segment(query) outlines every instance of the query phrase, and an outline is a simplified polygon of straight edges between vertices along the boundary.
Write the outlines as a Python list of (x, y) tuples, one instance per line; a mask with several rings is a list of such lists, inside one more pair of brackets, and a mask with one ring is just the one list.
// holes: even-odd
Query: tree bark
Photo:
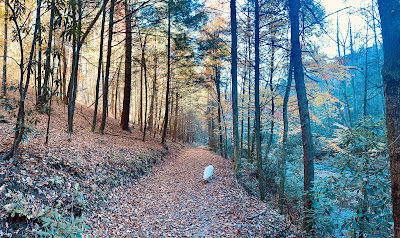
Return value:
[(173, 140), (176, 141), (176, 137), (178, 124), (178, 118), (179, 102), (179, 94), (177, 93), (175, 93), (176, 97), (175, 104), (175, 110), (174, 123), (172, 135)]
[(7, 91), (7, 50), (8, 32), (8, 8), (7, 3), (8, 5), (8, 0), (4, 0), (6, 1), (5, 5), (5, 9), (4, 28), (4, 41), (3, 62), (3, 66), (2, 85), (2, 96), (5, 97), (6, 97)]
[[(149, 131), (152, 131), (153, 129), (153, 122), (155, 117), (154, 114), (156, 113), (157, 109), (157, 100), (155, 100), (155, 98), (157, 94), (157, 48), (156, 46), (154, 57), (154, 74), (152, 88), (152, 94), (151, 99), (149, 116), (148, 125)], [(157, 45), (157, 41), (155, 37), (155, 45)]]
[(300, 37), (299, 26), (299, 18), (300, 0), (289, 0), (289, 5), (290, 11), (289, 13), (291, 25), (291, 56), (293, 61), (295, 85), (296, 87), (297, 97), (300, 119), (302, 134), (304, 172), (304, 210), (303, 229), (305, 229), (307, 233), (311, 233), (313, 227), (312, 220), (312, 204), (313, 200), (312, 195), (312, 190), (314, 178), (314, 155), (313, 151), (311, 127), (308, 104), (303, 68), (299, 35)]
[(109, 18), (108, 40), (107, 51), (107, 58), (105, 72), (105, 78), (103, 86), (103, 106), (102, 119), (100, 127), (100, 134), (104, 134), (105, 125), (107, 116), (108, 104), (108, 94), (110, 69), (111, 61), (112, 35), (113, 37), (113, 24), (114, 24), (113, 20), (114, 10), (115, 0), (111, 0)]
[(231, 63), (232, 88), (232, 100), (233, 122), (233, 137), (234, 159), (234, 168), (237, 175), (240, 169), (239, 152), (239, 144), (238, 121), (238, 102), (237, 79), (237, 33), (236, 10), (236, 0), (230, 0), (230, 7), (231, 13), (230, 11), (231, 21), (231, 34), (232, 38), (231, 53), (232, 62)]
[(261, 150), (261, 121), (259, 89), (260, 73), (260, 40), (259, 36), (260, 30), (260, 11), (259, 4), (258, 0), (254, 0), (255, 10), (255, 132), (256, 152), (256, 156), (258, 175), (260, 195), (262, 201), (266, 200), (265, 199), (265, 191), (263, 169), (263, 164)]
[(130, 104), (131, 100), (131, 95), (132, 73), (132, 18), (129, 4), (128, 3), (129, 0), (126, 0), (124, 6), (125, 4), (125, 13), (126, 17), (125, 22), (125, 80), (124, 89), (123, 108), (121, 117), (121, 121), (120, 125), (122, 130), (129, 131)]
[(282, 146), (282, 159), (280, 169), (280, 176), (279, 193), (278, 204), (279, 212), (282, 216), (284, 209), (284, 196), (285, 188), (286, 170), (287, 146), (288, 124), (288, 114), (287, 109), (289, 100), (292, 81), (293, 75), (293, 68), (292, 61), (290, 58), (288, 77), (284, 98), (283, 105), (283, 123), (284, 129), (283, 127)]
[(141, 140), (145, 141), (146, 132), (147, 128), (147, 111), (148, 103), (147, 105), (148, 100), (148, 96), (147, 73), (147, 67), (145, 55), (146, 44), (147, 42), (147, 36), (149, 35), (146, 35), (145, 38), (143, 45), (142, 54), (142, 62), (144, 74), (144, 78), (145, 94), (144, 101), (145, 99), (144, 111), (143, 134), (143, 139)]
[[(71, 134), (73, 131), (73, 122), (75, 107), (76, 98), (77, 80), (78, 71), (79, 63), (79, 56), (81, 47), (83, 43), (100, 16), (103, 12), (109, 0), (104, 0), (102, 7), (90, 23), (86, 30), (83, 34), (73, 34), (73, 44), (72, 42), (73, 54), (71, 76), (68, 89), (67, 97), (65, 101), (68, 101), (68, 127), (67, 132)], [(71, 2), (68, 4), (72, 4), (72, 19), (73, 25), (77, 27), (77, 32), (82, 32), (82, 0), (77, 0), (78, 10), (78, 21), (76, 18), (77, 13), (76, 12), (76, 3)]]
[(44, 70), (45, 68), (44, 82), (43, 80), (42, 90), (43, 90), (41, 95), (39, 95), (39, 104), (41, 105), (45, 105), (43, 104), (47, 103), (49, 90), (49, 81), (51, 69), (50, 64), (52, 51), (51, 49), (51, 45), (53, 38), (55, 11), (55, 0), (52, 0), (51, 3), (50, 19), (49, 26), (48, 43), (46, 51), (46, 60)]
[(274, 46), (275, 42), (275, 37), (273, 32), (273, 29), (271, 29), (271, 52), (270, 71), (270, 75), (269, 86), (271, 94), (271, 118), (270, 131), (266, 150), (265, 157), (267, 160), (272, 144), (274, 131), (274, 127), (275, 103), (273, 83), (274, 67), (275, 50)]
[(104, 8), (103, 10), (102, 20), (100, 34), (100, 39), (99, 58), (97, 72), (96, 86), (95, 91), (95, 105), (93, 118), (91, 131), (94, 132), (96, 125), (97, 119), (98, 105), (99, 97), (99, 93), (100, 81), (102, 73), (103, 50), (104, 38), (104, 33), (106, 17), (106, 12)]
[(369, 26), (368, 21), (368, 14), (367, 17), (366, 31), (365, 40), (365, 59), (364, 78), (364, 92), (363, 97), (364, 95), (363, 102), (363, 116), (366, 117), (367, 115), (368, 97), (367, 99), (368, 89), (368, 30)]
[(400, 2), (397, 0), (378, 0), (379, 9), (381, 20), (382, 34), (384, 57), (384, 63), (382, 69), (382, 77), (384, 85), (386, 118), (386, 123), (388, 146), (390, 162), (391, 184), (393, 215), (395, 237), (400, 237), (400, 148), (400, 65), (400, 48), (397, 46), (400, 41)]
[(215, 82), (217, 94), (217, 110), (218, 116), (217, 120), (218, 124), (219, 136), (218, 147), (219, 153), (222, 157), (223, 153), (223, 136), (222, 131), (221, 112), (221, 108), (222, 106), (221, 101), (220, 82), (220, 74), (218, 65), (217, 65), (214, 67), (215, 71)]
[(171, 10), (170, 8), (171, 0), (169, 0), (168, 5), (168, 23), (167, 44), (167, 78), (166, 93), (165, 98), (166, 96), (165, 103), (165, 114), (163, 128), (162, 136), (161, 141), (165, 148), (168, 148), (166, 144), (166, 138), (168, 126), (169, 108), (169, 99), (170, 83), (171, 71), (170, 67), (171, 61)]

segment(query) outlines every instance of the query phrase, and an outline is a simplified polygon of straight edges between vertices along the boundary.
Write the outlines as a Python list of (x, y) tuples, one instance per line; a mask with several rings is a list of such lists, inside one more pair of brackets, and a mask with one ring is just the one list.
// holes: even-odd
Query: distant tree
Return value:
[(383, 45), (384, 57), (384, 62), (382, 70), (382, 75), (384, 87), (386, 110), (386, 123), (388, 146), (390, 162), (393, 214), (395, 237), (400, 237), (400, 148), (400, 70), (400, 50), (399, 46), (400, 38), (400, 2), (397, 0), (378, 0), (379, 10), (381, 21)]
[(165, 111), (161, 142), (166, 146), (166, 139), (168, 127), (169, 119), (170, 98), (171, 72), (171, 37), (172, 39), (171, 27), (175, 27), (178, 30), (184, 30), (182, 29), (190, 30), (199, 26), (205, 19), (205, 13), (201, 10), (201, 6), (197, 4), (191, 0), (168, 0), (166, 8), (167, 22), (167, 78), (166, 83), (165, 106)]

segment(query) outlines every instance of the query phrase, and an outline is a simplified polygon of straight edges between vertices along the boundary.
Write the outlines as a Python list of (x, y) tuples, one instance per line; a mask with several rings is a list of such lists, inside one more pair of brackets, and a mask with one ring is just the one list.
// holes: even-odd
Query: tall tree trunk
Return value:
[(6, 97), (7, 85), (7, 50), (8, 32), (8, 5), (8, 0), (4, 0), (6, 1), (5, 5), (5, 9), (4, 26), (4, 44), (3, 49), (4, 47), (3, 56), (3, 66), (2, 85), (2, 96), (5, 97)]
[[(376, 20), (377, 20), (375, 16), (375, 7), (374, 0), (372, 0), (371, 3), (371, 7), (373, 26), (375, 51), (376, 53), (376, 63), (378, 68), (381, 66), (379, 52), (379, 48), (378, 43), (379, 45), (378, 39), (376, 27)], [(382, 111), (383, 115), (385, 112), (385, 104), (384, 91), (383, 87), (379, 90), (380, 92), (380, 93), (382, 105), (381, 105), (383, 110)], [(378, 79), (379, 84), (383, 84), (382, 78), (381, 74), (378, 74)]]
[[(342, 83), (343, 95), (347, 111), (349, 121), (349, 125), (352, 126), (352, 122), (350, 109), (349, 102), (347, 97), (346, 86), (346, 81), (343, 80)], [(344, 62), (341, 58), (340, 44), (340, 40), (339, 36), (340, 30), (339, 25), (338, 12), (337, 14), (337, 35), (336, 33), (337, 41), (337, 49), (339, 60), (339, 64), (344, 64)], [(343, 57), (346, 57), (345, 46), (345, 44), (343, 44)], [(346, 119), (343, 114), (343, 119), (345, 124), (347, 125)], [(340, 111), (340, 107), (338, 107), (339, 112)]]
[(157, 40), (155, 36), (155, 45), (154, 64), (154, 74), (152, 88), (152, 93), (150, 106), (150, 110), (148, 123), (148, 127), (151, 132), (153, 129), (153, 122), (155, 117), (154, 114), (156, 113), (157, 109), (157, 100), (155, 100), (155, 98), (157, 94), (157, 49), (156, 44), (157, 46)]
[(286, 86), (283, 104), (283, 126), (284, 126), (283, 130), (282, 143), (282, 159), (280, 169), (280, 176), (279, 193), (278, 204), (279, 212), (282, 216), (284, 209), (284, 200), (285, 186), (286, 172), (287, 146), (288, 124), (288, 113), (287, 111), (290, 94), (291, 87), (293, 75), (293, 67), (291, 57), (290, 59), (287, 84)]
[(176, 97), (175, 104), (175, 110), (174, 123), (172, 135), (174, 141), (176, 141), (177, 128), (178, 124), (178, 118), (179, 102), (179, 94), (177, 93), (175, 93)]
[(110, 73), (111, 57), (112, 42), (113, 30), (113, 24), (114, 24), (113, 20), (114, 10), (115, 0), (111, 0), (109, 18), (108, 40), (107, 51), (107, 58), (105, 72), (105, 78), (103, 86), (103, 106), (102, 119), (100, 127), (100, 133), (104, 135), (104, 131), (107, 115), (108, 105), (109, 77)]
[(312, 220), (312, 205), (313, 201), (312, 194), (312, 190), (314, 178), (314, 155), (313, 151), (311, 127), (308, 104), (306, 89), (304, 81), (304, 76), (301, 52), (299, 36), (300, 36), (299, 27), (299, 18), (300, 0), (289, 0), (289, 5), (290, 11), (289, 13), (291, 25), (291, 56), (293, 61), (295, 84), (296, 88), (298, 105), (302, 132), (303, 151), (304, 153), (303, 157), (304, 163), (304, 211), (303, 228), (309, 233), (311, 233), (313, 227)]
[(66, 49), (66, 44), (65, 35), (62, 39), (63, 43), (62, 44), (62, 56), (63, 66), (62, 70), (61, 87), (62, 91), (61, 98), (65, 105), (66, 95), (66, 79), (67, 69), (68, 61), (67, 63), (68, 57)]
[[(77, 83), (78, 73), (80, 48), (81, 48), (80, 42), (81, 38), (80, 34), (73, 34), (73, 40), (72, 44), (73, 52), (72, 67), (70, 80), (68, 92), (69, 92), (68, 101), (68, 133), (73, 133), (73, 119), (75, 108), (76, 97), (77, 89)], [(77, 27), (77, 32), (81, 32), (81, 22), (82, 18), (81, 13), (82, 1), (78, 0), (77, 4), (74, 2), (72, 2), (72, 17), (73, 25)], [(78, 9), (78, 20), (76, 16)]]
[(43, 28), (39, 27), (38, 32), (38, 53), (37, 72), (37, 84), (36, 101), (36, 105), (39, 105), (40, 103), (40, 97), (42, 94), (42, 29)]
[[(353, 96), (353, 108), (354, 106), (353, 113), (354, 117), (353, 119), (356, 123), (357, 119), (358, 111), (358, 106), (356, 97), (355, 80), (353, 74), (351, 77), (351, 81)], [(354, 65), (354, 56), (353, 39), (351, 25), (350, 19), (349, 21), (349, 28), (350, 46), (350, 51), (351, 55), (350, 59), (351, 65)]]
[(171, 6), (171, 0), (169, 0), (168, 5), (168, 23), (167, 44), (167, 78), (166, 93), (165, 98), (166, 96), (165, 103), (165, 114), (163, 128), (161, 143), (167, 148), (166, 142), (166, 138), (168, 126), (168, 121), (169, 111), (168, 113), (169, 105), (169, 99), (170, 83), (171, 71), (170, 67), (171, 61), (171, 8), (170, 4)]
[(46, 56), (45, 68), (44, 66), (45, 72), (44, 79), (42, 87), (43, 91), (42, 90), (42, 95), (39, 95), (39, 104), (43, 105), (47, 103), (49, 90), (49, 81), (51, 70), (50, 62), (51, 60), (51, 56), (52, 52), (51, 45), (53, 38), (55, 11), (56, 6), (55, 5), (55, 0), (51, 0), (50, 20), (49, 25), (48, 43), (46, 53), (45, 52)]
[(147, 42), (147, 36), (149, 35), (146, 35), (145, 38), (142, 51), (142, 62), (144, 74), (144, 80), (145, 92), (144, 99), (145, 103), (144, 107), (144, 111), (143, 134), (143, 139), (141, 140), (145, 141), (146, 132), (147, 128), (147, 117), (148, 97), (147, 72), (147, 67), (145, 55), (146, 44)]
[(17, 17), (15, 10), (10, 5), (8, 1), (6, 3), (12, 12), (12, 18), (16, 28), (19, 45), (20, 55), (20, 61), (19, 65), (20, 73), (20, 79), (19, 88), (20, 98), (18, 112), (17, 120), (15, 129), (14, 140), (13, 144), (9, 152), (2, 156), (0, 159), (1, 160), (7, 159), (13, 157), (17, 157), (18, 147), (24, 135), (25, 131), (25, 103), (26, 95), (28, 90), (30, 78), (32, 70), (34, 54), (41, 14), (40, 13), (42, 0), (37, 0), (36, 19), (34, 33), (32, 41), (31, 49), (26, 70), (27, 73), (25, 85), (24, 84), (24, 56), (23, 39), (21, 33), (21, 29), (17, 21)]
[(397, 0), (378, 0), (379, 9), (381, 20), (382, 33), (384, 57), (384, 63), (382, 69), (382, 76), (384, 85), (387, 135), (390, 164), (391, 182), (392, 202), (394, 226), (395, 237), (400, 237), (400, 148), (400, 75), (400, 49), (398, 46), (398, 42), (400, 42), (400, 31), (399, 27), (400, 23), (400, 2)]
[[(246, 81), (248, 80), (247, 73), (247, 69), (245, 72), (245, 77), (241, 80), (243, 80), (242, 85), (242, 93), (241, 104), (240, 111), (241, 109), (240, 129), (241, 127), (240, 136), (240, 153), (239, 157), (241, 160), (243, 152), (244, 133), (244, 97), (245, 93)], [(246, 50), (247, 52), (247, 49)]]
[(125, 80), (124, 89), (123, 108), (121, 117), (121, 121), (120, 125), (122, 130), (129, 131), (129, 123), (130, 109), (131, 95), (132, 73), (132, 19), (130, 7), (128, 1), (130, 0), (125, 0), (125, 13), (126, 17), (125, 22)]
[(268, 158), (272, 143), (273, 139), (274, 130), (274, 126), (275, 106), (275, 98), (273, 84), (274, 67), (275, 49), (275, 45), (274, 47), (275, 41), (275, 33), (273, 33), (274, 29), (271, 29), (271, 52), (270, 71), (270, 75), (269, 86), (271, 94), (271, 120), (269, 138), (267, 144), (266, 152), (265, 156), (266, 160)]
[[(92, 20), (86, 30), (83, 34), (73, 34), (73, 44), (72, 42), (73, 53), (71, 77), (68, 89), (67, 97), (65, 101), (68, 101), (68, 127), (67, 132), (71, 134), (73, 131), (73, 121), (75, 108), (77, 83), (78, 71), (80, 54), (80, 50), (86, 38), (97, 21), (101, 14), (104, 10), (108, 1), (109, 0), (105, 0), (100, 10)], [(74, 2), (70, 2), (72, 10), (72, 24), (76, 27), (75, 32), (82, 32), (82, 0), (77, 0), (77, 4)], [(76, 18), (77, 12), (75, 11), (78, 10), (78, 19)], [(76, 9), (76, 5), (78, 4), (78, 9)]]
[(99, 58), (97, 72), (96, 86), (95, 91), (95, 105), (93, 118), (91, 131), (94, 132), (96, 125), (97, 119), (98, 105), (99, 97), (99, 93), (100, 81), (102, 73), (103, 50), (104, 38), (104, 33), (106, 17), (106, 12), (104, 8), (102, 16), (102, 20), (100, 34), (100, 39)]
[[(143, 80), (144, 74), (143, 57), (143, 45), (141, 42), (142, 52), (142, 60), (140, 63), (140, 84), (139, 91), (140, 89), (139, 98), (139, 123), (140, 131), (143, 132)], [(140, 39), (141, 39), (141, 34), (140, 37), (139, 35)]]
[[(118, 98), (119, 92), (118, 94), (119, 82), (120, 71), (123, 59), (123, 57), (121, 57), (121, 60), (118, 66), (117, 73), (117, 78), (115, 88), (115, 92), (114, 109), (114, 118), (117, 119), (118, 109), (119, 102)], [(115, 74), (114, 75), (115, 77)]]
[(368, 27), (368, 15), (367, 18), (366, 30), (365, 41), (365, 59), (364, 78), (364, 92), (363, 97), (364, 95), (363, 102), (363, 116), (366, 117), (367, 115), (368, 100), (367, 96), (368, 92)]
[[(248, 63), (246, 71), (248, 71), (248, 92), (247, 113), (247, 161), (249, 164), (252, 160), (251, 138), (250, 136), (252, 128), (251, 125), (251, 97), (251, 68), (253, 67), (250, 67), (251, 61), (251, 48), (252, 50), (251, 43), (251, 36), (249, 35), (247, 40), (248, 56), (247, 54), (248, 59), (247, 63)], [(247, 30), (249, 33), (251, 29), (250, 8), (251, 4), (250, 0), (248, 2), (247, 17), (248, 15)]]
[(263, 164), (261, 150), (261, 121), (259, 89), (260, 73), (260, 40), (259, 36), (260, 26), (259, 27), (260, 19), (260, 13), (259, 4), (258, 0), (254, 0), (255, 8), (255, 131), (256, 151), (256, 155), (258, 175), (260, 195), (262, 201), (266, 200), (265, 199), (265, 191), (263, 169)]
[(237, 175), (240, 169), (239, 150), (239, 144), (238, 121), (238, 102), (237, 79), (237, 33), (236, 10), (236, 0), (230, 0), (230, 7), (231, 13), (230, 11), (231, 21), (231, 34), (232, 38), (231, 53), (232, 62), (231, 63), (232, 90), (232, 100), (233, 122), (233, 137), (234, 159), (234, 168)]
[(218, 102), (217, 110), (218, 116), (217, 120), (218, 124), (219, 136), (218, 146), (219, 152), (222, 157), (223, 153), (223, 137), (222, 130), (221, 113), (221, 109), (222, 105), (221, 102), (220, 83), (220, 70), (218, 65), (217, 65), (214, 67), (215, 71), (215, 82), (217, 94), (217, 104)]

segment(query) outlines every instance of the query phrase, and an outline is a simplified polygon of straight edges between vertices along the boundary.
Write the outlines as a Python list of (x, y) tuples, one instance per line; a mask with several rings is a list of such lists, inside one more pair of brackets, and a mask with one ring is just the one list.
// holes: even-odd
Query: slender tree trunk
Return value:
[[(80, 34), (73, 34), (73, 40), (72, 44), (73, 52), (72, 67), (71, 74), (70, 83), (68, 91), (69, 91), (68, 101), (68, 133), (73, 133), (73, 117), (75, 109), (76, 96), (77, 90), (77, 79), (78, 75), (79, 57), (81, 45), (79, 43), (81, 39)], [(78, 32), (82, 31), (81, 30), (81, 11), (82, 1), (78, 0), (78, 3), (72, 2), (72, 17), (73, 25), (77, 27)], [(77, 11), (78, 9), (78, 20), (77, 17)]]
[[(154, 60), (154, 74), (152, 88), (152, 93), (150, 107), (149, 120), (148, 125), (149, 131), (152, 131), (153, 129), (153, 125), (154, 117), (155, 119), (154, 113), (156, 113), (157, 107), (157, 100), (155, 100), (155, 98), (157, 94), (157, 48), (155, 49)], [(157, 45), (157, 41), (155, 37), (155, 45)]]
[[(144, 74), (143, 59), (143, 46), (141, 42), (142, 52), (142, 61), (140, 64), (140, 84), (139, 91), (140, 89), (139, 102), (139, 123), (140, 131), (143, 132), (143, 78)], [(140, 36), (139, 36), (140, 38), (142, 37)]]
[(232, 100), (233, 122), (233, 137), (234, 159), (234, 168), (237, 175), (240, 169), (239, 152), (239, 144), (238, 121), (238, 102), (237, 79), (237, 33), (236, 10), (236, 0), (230, 0), (230, 7), (231, 13), (230, 11), (231, 21), (231, 34), (232, 38), (231, 53), (232, 62), (231, 63), (232, 88)]
[(13, 157), (17, 157), (18, 147), (24, 135), (25, 131), (25, 103), (26, 95), (28, 90), (30, 78), (32, 70), (33, 61), (37, 36), (41, 14), (40, 15), (41, 5), (41, 0), (37, 0), (36, 19), (34, 33), (30, 53), (26, 70), (27, 73), (25, 85), (24, 84), (24, 56), (23, 39), (21, 33), (21, 29), (18, 23), (16, 14), (15, 9), (11, 8), (11, 7), (8, 1), (6, 3), (12, 12), (12, 18), (16, 28), (19, 45), (20, 55), (21, 59), (19, 64), (20, 74), (20, 79), (19, 88), (20, 98), (16, 126), (15, 128), (14, 141), (10, 151), (4, 155), (0, 159), (1, 160), (7, 159)]
[(94, 132), (96, 126), (97, 118), (98, 106), (99, 96), (99, 92), (100, 82), (102, 71), (103, 52), (104, 36), (104, 32), (106, 17), (106, 12), (104, 8), (102, 16), (102, 20), (100, 34), (100, 39), (99, 58), (97, 72), (96, 86), (95, 91), (95, 105), (93, 118), (91, 131)]
[(66, 49), (66, 44), (65, 35), (62, 39), (63, 43), (62, 44), (62, 58), (63, 64), (61, 80), (61, 88), (62, 90), (61, 99), (64, 103), (65, 105), (66, 93), (66, 81), (67, 67), (68, 63), (67, 61), (68, 57)]
[(288, 124), (288, 114), (287, 109), (289, 100), (292, 81), (293, 75), (293, 69), (292, 60), (290, 59), (288, 78), (286, 87), (285, 92), (283, 104), (283, 123), (284, 129), (283, 127), (282, 149), (282, 159), (280, 169), (280, 176), (279, 193), (278, 204), (279, 212), (282, 216), (284, 209), (284, 202), (285, 186), (286, 172), (287, 146)]
[(218, 105), (217, 108), (218, 118), (218, 123), (219, 137), (218, 146), (219, 152), (222, 157), (223, 153), (223, 137), (222, 130), (221, 113), (221, 109), (222, 105), (221, 102), (220, 83), (220, 70), (218, 66), (216, 66), (214, 67), (215, 71), (215, 82), (217, 94), (217, 101)]
[(265, 199), (265, 189), (264, 182), (263, 167), (261, 149), (261, 128), (260, 101), (259, 92), (260, 70), (260, 43), (259, 32), (260, 28), (259, 24), (260, 18), (260, 13), (259, 4), (258, 0), (254, 0), (255, 8), (255, 131), (256, 151), (256, 155), (258, 175), (260, 195), (262, 201), (266, 200)]
[[(241, 112), (241, 118), (240, 123), (241, 127), (240, 138), (240, 153), (239, 157), (241, 160), (243, 152), (244, 133), (244, 98), (245, 92), (246, 82), (248, 79), (247, 75), (247, 71), (246, 69), (245, 76), (243, 79), (242, 86), (242, 91), (241, 106), (240, 108)], [(246, 50), (247, 52), (247, 49)]]
[[(221, 108), (222, 120), (223, 124), (224, 134), (224, 143), (225, 141), (224, 149), (224, 153), (223, 157), (226, 158), (228, 158), (227, 151), (228, 143), (227, 126), (227, 122), (225, 118), (225, 114), (222, 106)], [(228, 99), (227, 94), (227, 90), (228, 84), (226, 84), (224, 96), (225, 101), (226, 103)]]
[[(380, 60), (379, 49), (379, 45), (376, 27), (376, 20), (377, 20), (375, 16), (375, 7), (374, 0), (372, 0), (371, 4), (371, 8), (373, 25), (374, 37), (374, 41), (376, 56), (376, 62), (378, 69), (381, 65)], [(381, 95), (382, 108), (383, 115), (385, 112), (385, 104), (384, 91), (383, 86), (381, 90), (379, 90)], [(383, 85), (382, 77), (380, 73), (378, 75), (379, 84), (381, 84)], [(379, 113), (381, 113), (380, 111)]]
[[(75, 107), (77, 86), (78, 70), (80, 54), (80, 50), (85, 39), (89, 34), (91, 30), (100, 16), (103, 12), (108, 0), (104, 0), (104, 4), (91, 22), (86, 30), (83, 34), (73, 34), (73, 44), (72, 42), (73, 54), (71, 76), (66, 101), (68, 101), (68, 127), (67, 132), (71, 134), (73, 131), (73, 122)], [(77, 0), (77, 3), (73, 2), (70, 2), (72, 9), (72, 23), (75, 28), (76, 32), (82, 32), (82, 0)], [(76, 9), (76, 5), (78, 5), (78, 9)], [(76, 15), (78, 15), (78, 19), (77, 20)], [(78, 10), (78, 14), (77, 14), (76, 10)]]
[(172, 135), (174, 141), (176, 141), (176, 137), (178, 122), (178, 118), (179, 102), (179, 94), (177, 93), (175, 93), (176, 97), (175, 104), (175, 114), (173, 130)]
[[(356, 96), (355, 81), (354, 76), (351, 76), (351, 81), (353, 96), (353, 107), (354, 107), (353, 112), (354, 118), (352, 119), (356, 122), (357, 121), (358, 109), (357, 110), (358, 106)], [(351, 65), (354, 65), (354, 54), (353, 43), (353, 39), (351, 27), (351, 23), (349, 20), (349, 29), (350, 45), (350, 49), (351, 55), (350, 59)]]
[[(274, 47), (275, 41), (275, 37), (274, 33), (271, 33), (271, 52), (270, 71), (270, 75), (269, 86), (271, 94), (271, 120), (269, 138), (267, 144), (266, 152), (265, 156), (266, 160), (268, 158), (272, 143), (273, 139), (274, 130), (274, 126), (275, 106), (275, 98), (273, 84), (274, 67), (275, 49), (275, 45)], [(270, 30), (273, 31), (273, 29)]]
[(145, 102), (144, 109), (144, 118), (143, 127), (144, 125), (143, 132), (143, 141), (145, 141), (146, 132), (147, 128), (147, 117), (148, 97), (147, 72), (147, 66), (146, 62), (145, 53), (147, 39), (147, 35), (146, 35), (142, 51), (142, 62), (144, 73), (144, 79), (145, 93), (144, 98)]
[(168, 5), (168, 23), (167, 44), (167, 78), (166, 93), (165, 98), (166, 96), (165, 103), (165, 113), (163, 129), (162, 135), (162, 139), (161, 141), (163, 145), (167, 148), (166, 142), (166, 138), (168, 126), (168, 121), (169, 111), (168, 113), (169, 105), (169, 99), (170, 83), (171, 71), (170, 67), (171, 61), (171, 10), (170, 8), (171, 0), (169, 0)]
[(38, 53), (37, 72), (37, 86), (36, 105), (39, 105), (40, 103), (40, 97), (42, 94), (42, 31), (41, 27), (39, 27), (38, 32)]
[(368, 15), (367, 18), (365, 41), (365, 59), (364, 78), (364, 86), (363, 111), (363, 116), (366, 117), (367, 115), (368, 100), (367, 96), (368, 92), (368, 27)]
[(47, 102), (49, 90), (48, 91), (49, 85), (49, 81), (51, 70), (50, 62), (51, 60), (51, 56), (52, 52), (51, 45), (53, 38), (55, 11), (55, 0), (52, 0), (51, 3), (50, 17), (49, 28), (48, 42), (46, 53), (45, 52), (46, 56), (45, 68), (44, 66), (45, 72), (44, 79), (42, 87), (43, 90), (41, 95), (39, 95), (39, 104), (43, 105)]
[[(252, 128), (251, 125), (251, 97), (251, 75), (251, 70), (250, 63), (251, 65), (252, 64), (251, 59), (251, 48), (252, 50), (251, 43), (251, 38), (249, 34), (247, 41), (248, 55), (248, 59), (247, 63), (249, 64), (247, 67), (248, 75), (248, 93), (247, 114), (247, 161), (249, 164), (252, 160), (251, 138), (250, 136)], [(250, 0), (249, 0), (248, 5), (247, 13), (248, 17), (247, 27), (247, 31), (250, 32), (251, 28), (250, 9), (251, 4)]]
[(119, 79), (121, 66), (123, 58), (122, 56), (121, 59), (121, 60), (118, 67), (117, 72), (117, 78), (115, 88), (115, 93), (114, 110), (114, 118), (117, 119), (118, 110), (118, 106), (119, 102), (118, 98), (119, 92), (118, 94), (119, 83)]
[(129, 124), (130, 108), (131, 96), (132, 74), (132, 19), (131, 12), (128, 0), (126, 0), (124, 6), (125, 4), (125, 12), (126, 16), (125, 23), (125, 82), (124, 89), (123, 108), (121, 117), (121, 121), (120, 125), (122, 130), (129, 131)]
[(304, 211), (303, 228), (309, 233), (311, 233), (313, 227), (312, 220), (312, 205), (313, 201), (312, 194), (312, 190), (314, 178), (314, 155), (313, 151), (311, 127), (308, 104), (306, 89), (304, 81), (304, 76), (301, 52), (299, 36), (300, 36), (299, 27), (299, 18), (300, 0), (289, 0), (289, 5), (290, 11), (289, 13), (291, 25), (291, 55), (293, 62), (295, 83), (297, 95), (301, 127), (302, 131), (303, 152), (304, 152), (303, 158), (304, 162)]
[(8, 5), (8, 0), (4, 0), (6, 1), (5, 5), (5, 9), (4, 26), (4, 44), (3, 49), (4, 47), (3, 56), (3, 67), (2, 86), (2, 96), (5, 97), (6, 97), (7, 91), (7, 50), (8, 32)]
[(114, 24), (113, 20), (114, 10), (115, 0), (111, 0), (109, 18), (108, 40), (107, 51), (107, 58), (105, 72), (105, 78), (103, 86), (103, 106), (102, 119), (100, 129), (100, 134), (104, 134), (105, 125), (107, 116), (108, 106), (108, 94), (110, 69), (111, 61), (112, 36), (113, 34), (113, 24)]
[(392, 202), (394, 226), (394, 237), (400, 237), (400, 148), (400, 70), (400, 49), (398, 46), (398, 42), (400, 42), (400, 32), (399, 28), (400, 22), (400, 4), (398, 0), (378, 0), (379, 9), (381, 21), (383, 45), (384, 57), (384, 63), (382, 69), (382, 76), (384, 85), (387, 135), (390, 162), (391, 184)]

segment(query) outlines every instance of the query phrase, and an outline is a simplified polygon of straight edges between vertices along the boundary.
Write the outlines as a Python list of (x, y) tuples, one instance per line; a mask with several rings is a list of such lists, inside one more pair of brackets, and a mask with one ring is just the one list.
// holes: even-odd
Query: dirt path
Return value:
[[(183, 237), (275, 237), (280, 232), (276, 224), (283, 224), (271, 210), (251, 221), (246, 218), (265, 210), (267, 206), (255, 198), (250, 196), (234, 181), (235, 177), (232, 172), (232, 163), (227, 160), (212, 154), (205, 148), (195, 148), (185, 150), (178, 155), (168, 159), (161, 165), (152, 171), (153, 175), (142, 178), (137, 185), (131, 187), (121, 186), (110, 192), (110, 201), (107, 207), (92, 219), (92, 228), (90, 236), (97, 237)], [(202, 176), (204, 168), (210, 164), (214, 165), (214, 174), (212, 182), (207, 184), (202, 184)]]

